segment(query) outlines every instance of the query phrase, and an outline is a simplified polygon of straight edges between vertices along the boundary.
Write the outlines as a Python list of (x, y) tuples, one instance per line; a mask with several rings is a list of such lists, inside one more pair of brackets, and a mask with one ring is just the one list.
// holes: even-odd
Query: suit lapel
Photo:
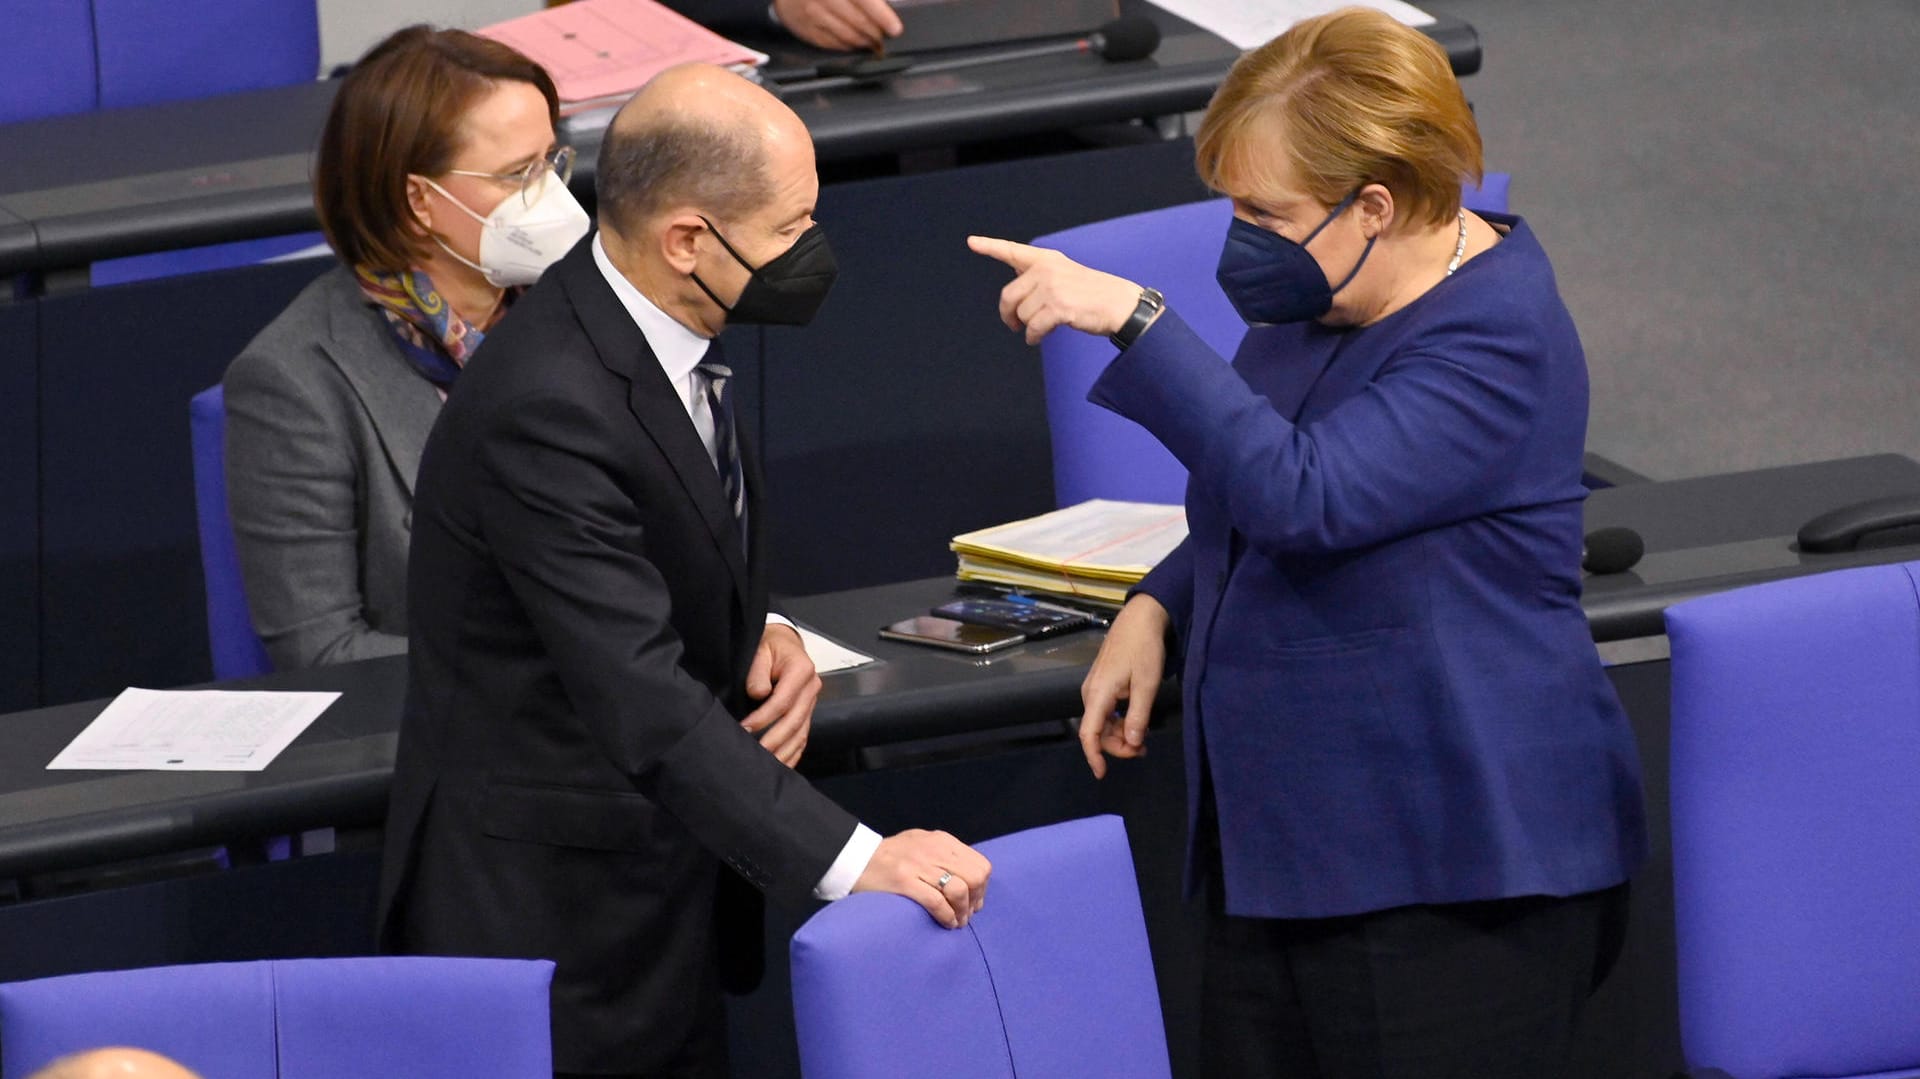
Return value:
[[(332, 340), (341, 344), (330, 353), (368, 412), (374, 430), (408, 496), (412, 496), (424, 446), (443, 402), (431, 384), (419, 375), (400, 352), (383, 317), (364, 302), (331, 304)], [(349, 270), (341, 272), (340, 287), (352, 290), (353, 298), (363, 300)], [(342, 318), (364, 319), (364, 326), (339, 325)]]
[(582, 242), (554, 269), (592, 343), (603, 366), (629, 383), (628, 406), (638, 423), (667, 460), (723, 556), (730, 573), (738, 602), (745, 605), (748, 593), (748, 573), (737, 526), (717, 472), (680, 399), (644, 337), (593, 261), (590, 237)]

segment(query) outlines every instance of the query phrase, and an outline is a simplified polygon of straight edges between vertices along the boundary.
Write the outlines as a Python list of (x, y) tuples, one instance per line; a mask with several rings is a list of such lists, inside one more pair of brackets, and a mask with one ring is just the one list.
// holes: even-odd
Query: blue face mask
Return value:
[(1241, 317), (1250, 324), (1274, 324), (1296, 322), (1321, 317), (1331, 309), (1334, 294), (1351, 282), (1365, 262), (1374, 244), (1371, 238), (1352, 270), (1338, 285), (1330, 285), (1320, 266), (1305, 246), (1347, 209), (1359, 194), (1357, 190), (1334, 207), (1327, 217), (1299, 244), (1236, 217), (1230, 225), (1216, 275), (1219, 284)]

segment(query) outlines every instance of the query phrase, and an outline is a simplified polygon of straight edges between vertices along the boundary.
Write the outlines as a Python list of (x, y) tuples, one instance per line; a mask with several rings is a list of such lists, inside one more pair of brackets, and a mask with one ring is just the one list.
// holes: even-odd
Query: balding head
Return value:
[(596, 168), (597, 197), (602, 225), (623, 236), (638, 235), (649, 220), (676, 209), (692, 209), (728, 220), (741, 220), (771, 201), (780, 174), (801, 166), (811, 175), (813, 165), (811, 141), (803, 123), (785, 104), (747, 79), (711, 65), (689, 64), (667, 69), (648, 83), (612, 120), (599, 151)]
[(196, 1074), (166, 1057), (142, 1049), (114, 1047), (85, 1052), (57, 1060), (42, 1070), (33, 1074), (29, 1079), (199, 1079)]

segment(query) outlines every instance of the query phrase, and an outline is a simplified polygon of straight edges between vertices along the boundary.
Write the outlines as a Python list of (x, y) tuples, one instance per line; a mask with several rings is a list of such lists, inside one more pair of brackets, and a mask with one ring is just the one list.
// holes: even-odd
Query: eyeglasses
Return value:
[(573, 147), (563, 145), (544, 157), (537, 158), (521, 169), (500, 173), (458, 169), (448, 169), (447, 174), (477, 177), (516, 187), (523, 204), (530, 206), (539, 193), (540, 183), (549, 168), (563, 185), (570, 181), (576, 154)]

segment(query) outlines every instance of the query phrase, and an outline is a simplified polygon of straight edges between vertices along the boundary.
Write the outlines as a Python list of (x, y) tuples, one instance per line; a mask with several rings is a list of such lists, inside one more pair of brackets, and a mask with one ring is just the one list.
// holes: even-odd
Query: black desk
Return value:
[[(103, 699), (0, 716), (0, 862), (0, 878), (34, 874), (325, 826), (373, 824), (383, 820), (407, 673), (403, 656), (222, 684), (221, 689), (335, 690), (344, 694), (265, 771), (254, 773), (203, 773), (46, 771), (44, 766), (106, 706)], [(1032, 723), (1036, 718), (1077, 714), (1080, 681), (1100, 642), (1098, 632), (1084, 632), (976, 659), (876, 638), (877, 626), (923, 611), (952, 595), (949, 580), (931, 579), (795, 600), (786, 608), (795, 618), (881, 661), (826, 677), (810, 740), (808, 756), (828, 761), (861, 749)]]
[[(62, 270), (117, 256), (302, 231), (316, 227), (309, 183), (310, 157), (337, 84), (331, 81), (164, 105), (93, 113), (12, 125), (0, 130), (0, 273)], [(791, 102), (812, 132), (822, 164), (861, 157), (1202, 109), (1238, 52), (1221, 39), (1137, 0), (1127, 2), (1162, 25), (1164, 40), (1154, 57), (1114, 64), (1086, 55), (1062, 55), (976, 67), (941, 76), (909, 76), (888, 86), (799, 95)], [(1480, 46), (1474, 28), (1458, 19), (1442, 18), (1426, 30), (1447, 48), (1457, 71), (1466, 75), (1480, 67)], [(589, 200), (603, 112), (583, 115), (565, 126), (581, 152), (575, 189)]]
[(1623, 486), (1593, 492), (1585, 506), (1585, 528), (1628, 527), (1642, 535), (1648, 553), (1628, 572), (1587, 578), (1583, 602), (1597, 642), (1663, 634), (1663, 610), (1676, 602), (1736, 587), (1843, 568), (1920, 558), (1920, 548), (1905, 546), (1823, 554), (1800, 553), (1793, 543), (1800, 525), (1820, 514), (1861, 501), (1897, 494), (1920, 494), (1920, 463), (1901, 455), (1885, 454), (1683, 480)]
[(0, 716), (0, 740), (9, 748), (0, 759), (0, 878), (95, 865), (267, 835), (295, 833), (331, 821), (346, 827), (382, 821), (405, 685), (404, 658), (369, 661), (221, 685), (232, 689), (337, 690), (344, 694), (263, 772), (194, 773), (83, 771), (46, 771), (44, 765), (105, 708), (107, 701), (92, 701)]
[[(390, 658), (235, 683), (235, 687), (340, 690), (344, 695), (265, 772), (208, 774), (48, 772), (42, 766), (105, 706), (95, 701), (0, 716), (0, 737), (10, 749), (0, 760), (0, 877), (130, 858), (157, 852), (326, 825), (370, 823), (381, 820), (404, 687), (404, 659)], [(795, 618), (877, 659), (879, 663), (828, 676), (814, 721), (809, 754), (822, 762), (877, 747), (1011, 727), (1078, 714), (1080, 682), (1101, 638), (1097, 632), (1078, 633), (979, 658), (877, 639), (877, 627), (930, 607), (951, 595), (948, 578), (932, 578), (796, 599), (786, 608)], [(1697, 577), (1632, 573), (1588, 579), (1585, 602), (1596, 640), (1660, 633), (1660, 613), (1668, 602), (1765, 579), (1920, 556), (1914, 547), (1819, 556), (1787, 554), (1765, 569), (1715, 567), (1716, 553), (1744, 557), (1757, 544), (1781, 545), (1804, 518), (1858, 499), (1920, 489), (1920, 463), (1894, 454), (1681, 481), (1643, 484), (1597, 492), (1588, 501), (1587, 526), (1629, 525), (1649, 537), (1648, 566), (1701, 567)]]
[[(823, 789), (883, 832), (907, 826), (945, 827), (970, 840), (1090, 812), (1120, 812), (1132, 837), (1176, 1067), (1192, 1050), (1196, 925), (1178, 892), (1184, 797), (1177, 721), (1152, 729), (1147, 760), (1117, 763), (1107, 783), (1091, 783), (1064, 721), (1079, 711), (1078, 685), (1099, 638), (1088, 632), (978, 660), (875, 639), (877, 626), (923, 609), (949, 593), (943, 578), (796, 599), (787, 608), (800, 620), (885, 662), (827, 677), (809, 754), (816, 763), (893, 752), (887, 767), (819, 776)], [(0, 761), (0, 878), (323, 825), (377, 822), (383, 813), (405, 665), (393, 658), (260, 681), (279, 688), (340, 688), (346, 694), (266, 772), (241, 775), (45, 772), (41, 766), (98, 712), (101, 701), (0, 717), (0, 733), (11, 749)], [(81, 969), (287, 954), (346, 954), (366, 949), (377, 852), (359, 851), (0, 907), (0, 979)], [(1636, 879), (1632, 920), (1622, 964), (1594, 1004), (1570, 1074), (1581, 1079), (1643, 1079), (1678, 1066), (1666, 801), (1666, 662), (1617, 665), (1609, 670), (1639, 738), (1653, 830), (1653, 858)], [(1651, 535), (1655, 551), (1709, 547), (1730, 537), (1728, 519), (1763, 534), (1790, 533), (1804, 517), (1844, 502), (1920, 483), (1920, 465), (1902, 457), (1881, 457), (1617, 489), (1589, 502), (1588, 525), (1632, 524)], [(783, 941), (806, 911), (772, 912), (768, 984), (735, 1006), (737, 1074), (792, 1075)], [(1590, 588), (1589, 612), (1608, 603), (1607, 589)], [(1645, 600), (1662, 586), (1642, 581)]]

